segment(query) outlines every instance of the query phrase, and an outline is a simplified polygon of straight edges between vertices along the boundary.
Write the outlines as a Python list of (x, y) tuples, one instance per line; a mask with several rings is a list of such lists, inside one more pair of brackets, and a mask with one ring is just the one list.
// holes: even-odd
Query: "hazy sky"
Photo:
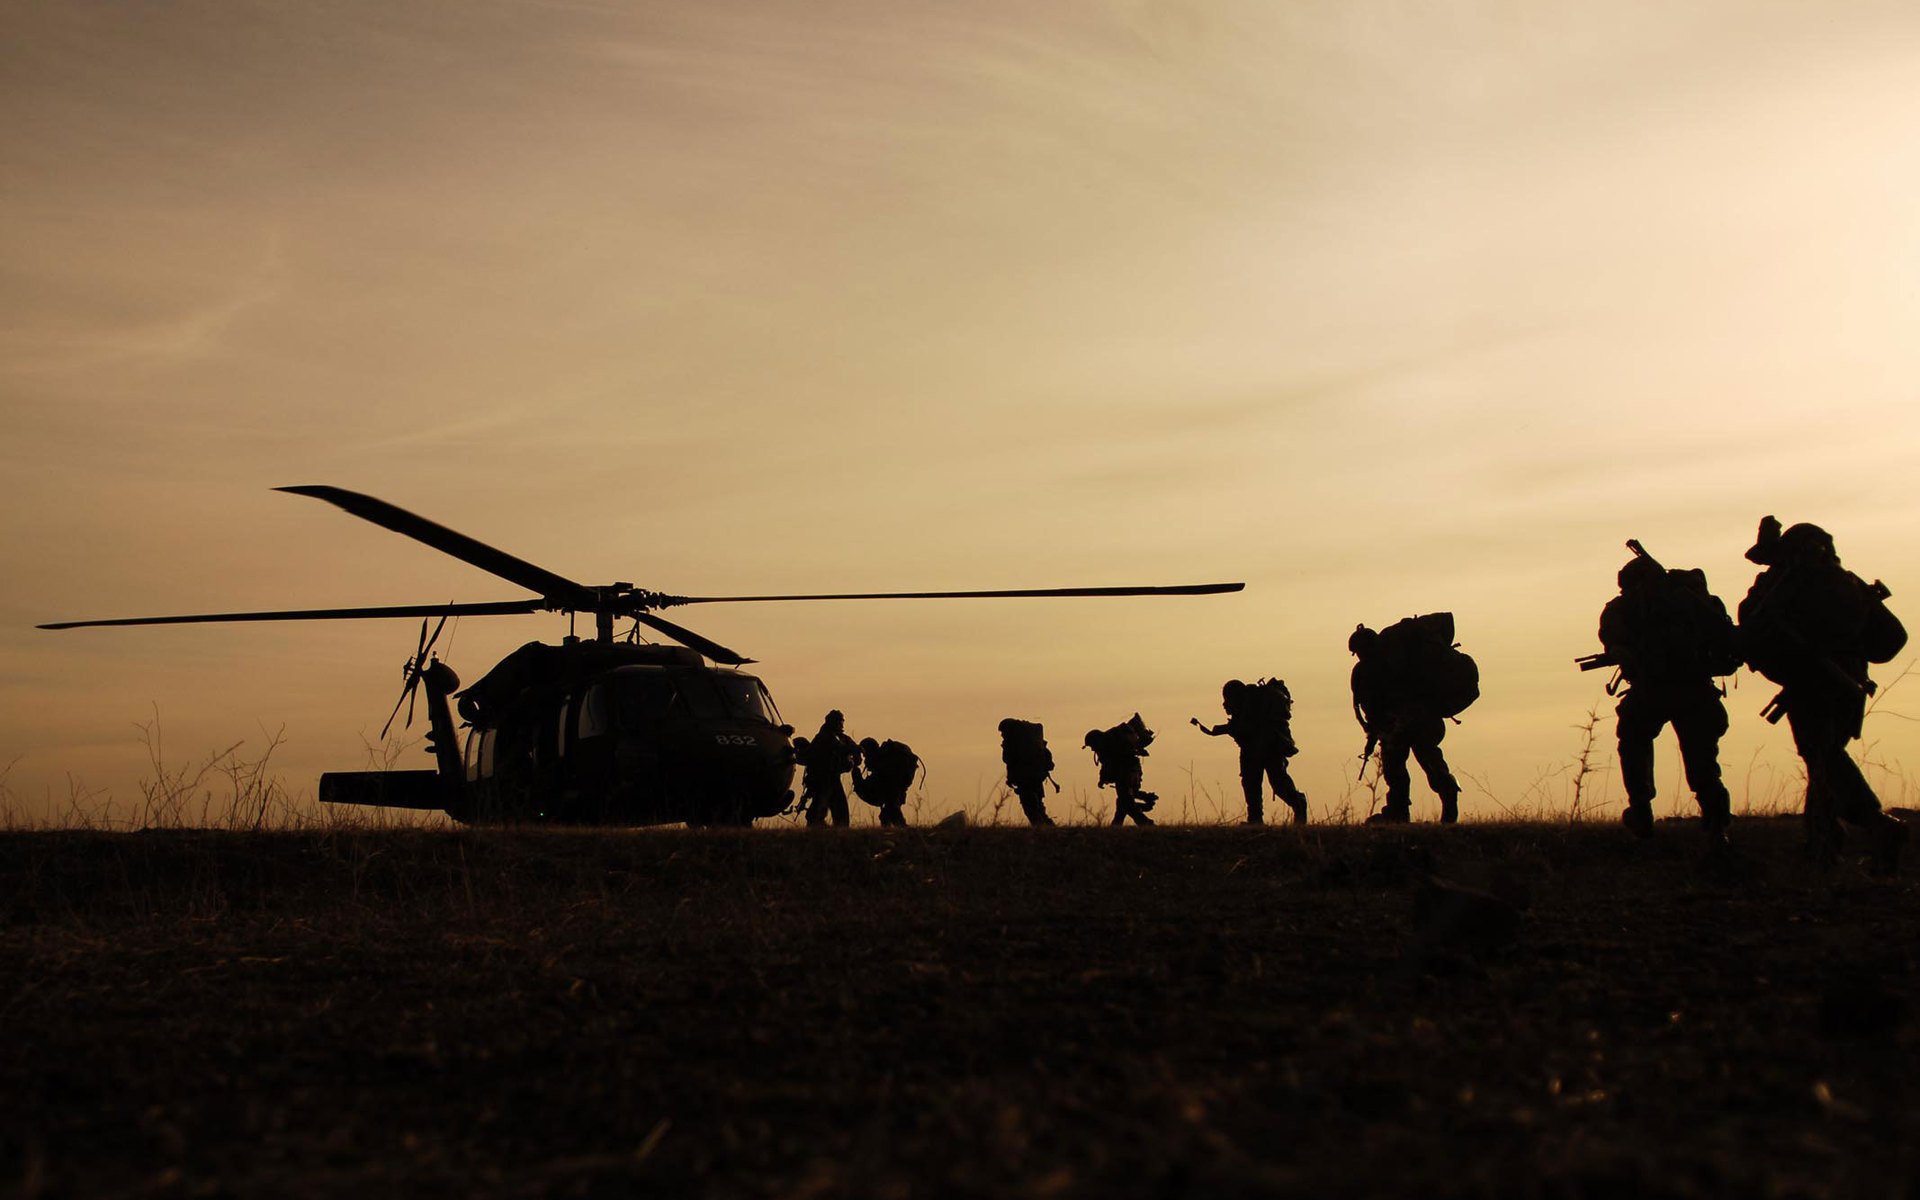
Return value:
[[(1602, 680), (1575, 672), (1632, 535), (1673, 564), (1702, 566), (1731, 606), (1753, 576), (1741, 557), (1763, 512), (1827, 525), (1853, 569), (1884, 580), (1919, 628), (1920, 428), (1920, 9), (1904, 1), (1035, 3), (112, 3), (0, 1), (0, 390), (9, 499), (0, 528), (0, 757), (21, 813), (82, 786), (130, 799), (145, 756), (136, 725), (157, 710), (176, 761), (283, 727), (286, 782), (309, 792), (320, 769), (362, 766), (416, 634), (406, 622), (37, 632), (37, 621), (175, 612), (512, 598), (516, 588), (273, 485), (325, 482), (374, 493), (574, 578), (691, 593), (1247, 581), (1231, 598), (684, 609), (686, 623), (751, 655), (794, 725), (841, 706), (855, 736), (904, 737), (929, 760), (932, 816), (992, 795), (999, 717), (1044, 720), (1070, 787), (1093, 788), (1080, 733), (1140, 711), (1160, 730), (1147, 786), (1238, 806), (1232, 748), (1185, 726), (1217, 715), (1221, 680), (1281, 674), (1296, 693), (1297, 775), (1318, 809), (1336, 801), (1357, 767), (1344, 641), (1353, 624), (1448, 608), (1483, 670), (1484, 697), (1446, 743), (1454, 762), (1510, 805), (1572, 756)], [(1736, 801), (1795, 768), (1786, 734), (1756, 718), (1770, 687), (1743, 676), (1725, 757)], [(517, 643), (566, 632), (561, 616), (464, 620), (450, 659), (469, 681)], [(1879, 759), (1920, 761), (1920, 726), (1887, 713), (1868, 723)], [(1660, 809), (1686, 800), (1663, 742)]]

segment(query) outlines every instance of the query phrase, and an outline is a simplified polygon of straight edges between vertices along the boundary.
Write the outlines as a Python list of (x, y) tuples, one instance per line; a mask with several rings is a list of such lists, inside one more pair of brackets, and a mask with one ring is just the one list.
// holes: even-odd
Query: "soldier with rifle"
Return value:
[(1116, 794), (1116, 811), (1111, 825), (1120, 826), (1129, 819), (1142, 826), (1155, 824), (1148, 813), (1157, 801), (1157, 794), (1142, 790), (1143, 776), (1140, 759), (1146, 756), (1154, 735), (1137, 712), (1126, 722), (1106, 730), (1092, 730), (1087, 733), (1083, 744), (1094, 752), (1100, 769), (1098, 785), (1103, 788), (1112, 785)]
[(1869, 830), (1876, 871), (1894, 874), (1909, 830), (1899, 819), (1885, 812), (1847, 746), (1861, 735), (1868, 697), (1878, 690), (1868, 674), (1868, 664), (1890, 662), (1906, 644), (1906, 630), (1884, 603), (1890, 593), (1883, 583), (1868, 584), (1841, 565), (1830, 533), (1806, 522), (1783, 530), (1776, 517), (1763, 518), (1756, 541), (1745, 557), (1764, 567), (1739, 607), (1741, 651), (1749, 665), (1782, 688), (1765, 712), (1771, 723), (1785, 716), (1809, 777), (1805, 809), (1809, 856), (1827, 863), (1838, 857), (1842, 822)]
[(1298, 752), (1290, 731), (1291, 697), (1283, 681), (1272, 678), (1251, 686), (1238, 679), (1228, 681), (1222, 688), (1222, 706), (1229, 720), (1211, 728), (1195, 717), (1190, 722), (1208, 737), (1230, 736), (1239, 748), (1240, 775), (1247, 807), (1246, 825), (1264, 824), (1263, 779), (1271, 783), (1275, 796), (1291, 808), (1295, 825), (1307, 822), (1306, 798), (1290, 777), (1287, 760)]
[(1622, 679), (1627, 689), (1617, 705), (1618, 754), (1628, 802), (1621, 821), (1636, 837), (1650, 837), (1653, 831), (1652, 801), (1656, 794), (1653, 744), (1662, 729), (1671, 724), (1678, 742), (1687, 780), (1701, 811), (1705, 830), (1715, 846), (1724, 844), (1730, 820), (1730, 799), (1718, 759), (1719, 741), (1729, 726), (1719, 679), (1740, 667), (1735, 628), (1722, 602), (1710, 592), (1703, 571), (1663, 568), (1636, 539), (1626, 542), (1633, 555), (1617, 574), (1620, 593), (1603, 608), (1598, 627), (1603, 652), (1576, 660), (1583, 670), (1618, 668), (1607, 693), (1618, 694)]
[(1368, 736), (1361, 770), (1379, 746), (1381, 775), (1388, 787), (1383, 809), (1367, 818), (1367, 824), (1403, 824), (1411, 819), (1411, 779), (1406, 762), (1410, 754), (1418, 762), (1441, 803), (1440, 822), (1457, 822), (1459, 787), (1440, 748), (1447, 719), (1466, 709), (1479, 695), (1477, 664), (1453, 642), (1454, 624), (1450, 612), (1409, 617), (1377, 631), (1360, 624), (1349, 638), (1348, 648), (1358, 659), (1351, 676), (1354, 715)]

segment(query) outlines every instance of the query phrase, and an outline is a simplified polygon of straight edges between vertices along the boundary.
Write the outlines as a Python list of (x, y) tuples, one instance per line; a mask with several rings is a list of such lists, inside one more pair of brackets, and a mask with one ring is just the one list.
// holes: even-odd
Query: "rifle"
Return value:
[(1618, 666), (1617, 661), (1611, 654), (1604, 652), (1599, 652), (1578, 657), (1574, 660), (1582, 672)]
[(1362, 764), (1356, 777), (1358, 779), (1364, 778), (1366, 768), (1372, 757), (1377, 744), (1377, 735), (1370, 731), (1365, 747), (1360, 758)]
[(1625, 545), (1633, 553), (1635, 557), (1646, 560), (1649, 564), (1658, 569), (1665, 570), (1663, 566), (1649, 553), (1638, 539), (1627, 539)]
[[(1825, 656), (1818, 656), (1815, 660), (1819, 674), (1841, 689), (1857, 692), (1864, 698), (1870, 698), (1877, 694), (1879, 687), (1875, 681), (1868, 679), (1863, 682), (1855, 679)], [(1790, 689), (1782, 688), (1763, 708), (1760, 714), (1770, 724), (1777, 724), (1788, 712), (1787, 701)]]
[(1771, 725), (1777, 725), (1787, 712), (1785, 701), (1787, 694), (1784, 688), (1774, 696), (1762, 709), (1760, 715)]

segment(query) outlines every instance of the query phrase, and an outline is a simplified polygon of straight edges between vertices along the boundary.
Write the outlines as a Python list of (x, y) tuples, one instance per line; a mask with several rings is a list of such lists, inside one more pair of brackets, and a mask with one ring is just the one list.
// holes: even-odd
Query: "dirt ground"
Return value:
[(1611, 827), (1308, 828), (655, 832), (23, 833), (0, 835), (0, 1188), (15, 1196), (1316, 1196), (1904, 1196), (1919, 1186), (1920, 884), (1802, 865), (1796, 821), (1744, 821), (1733, 856), (1706, 858), (1697, 826), (1673, 823), (1644, 845)]

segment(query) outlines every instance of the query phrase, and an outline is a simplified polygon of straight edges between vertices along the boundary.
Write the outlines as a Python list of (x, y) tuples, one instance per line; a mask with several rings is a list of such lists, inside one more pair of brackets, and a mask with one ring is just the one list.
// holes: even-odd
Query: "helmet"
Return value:
[(1349, 651), (1354, 654), (1363, 657), (1372, 649), (1379, 636), (1377, 632), (1361, 624), (1356, 626), (1347, 643)]
[(1779, 538), (1779, 553), (1784, 558), (1805, 561), (1837, 560), (1837, 554), (1831, 534), (1819, 526), (1809, 523), (1798, 523), (1786, 529)]
[(1656, 562), (1644, 556), (1636, 555), (1621, 568), (1617, 576), (1618, 585), (1622, 591), (1637, 587), (1650, 585), (1663, 577), (1664, 571)]

